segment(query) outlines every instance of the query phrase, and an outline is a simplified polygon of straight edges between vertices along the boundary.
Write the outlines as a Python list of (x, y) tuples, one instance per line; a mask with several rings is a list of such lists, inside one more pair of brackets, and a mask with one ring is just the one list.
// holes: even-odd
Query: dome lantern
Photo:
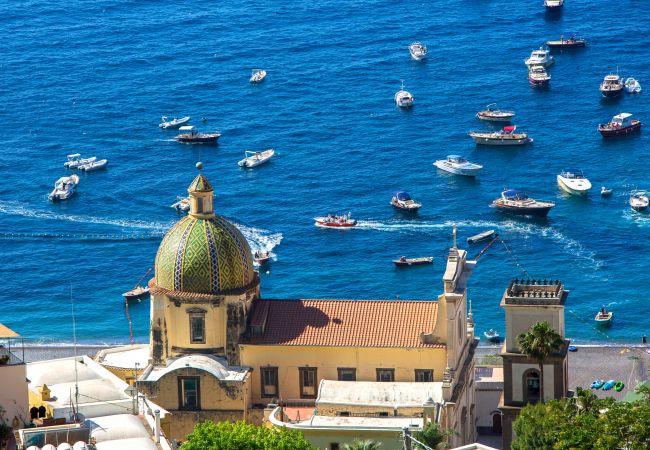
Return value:
[[(214, 197), (212, 186), (204, 175), (200, 173), (194, 180), (189, 187), (188, 190), (190, 202), (190, 215), (195, 218), (208, 219), (214, 217), (213, 197)], [(196, 166), (200, 171), (203, 167), (203, 164), (199, 162)]]

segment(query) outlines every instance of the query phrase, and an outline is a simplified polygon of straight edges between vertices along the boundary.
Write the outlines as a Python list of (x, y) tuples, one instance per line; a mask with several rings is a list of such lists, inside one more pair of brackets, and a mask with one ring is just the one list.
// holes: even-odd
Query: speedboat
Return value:
[(178, 129), (183, 132), (176, 137), (178, 142), (185, 143), (217, 143), (217, 142), (221, 135), (220, 133), (201, 133), (196, 131), (194, 126), (183, 126)]
[(502, 212), (516, 215), (540, 217), (546, 217), (551, 209), (555, 204), (551, 202), (538, 201), (529, 197), (522, 192), (514, 189), (505, 189), (502, 193), (500, 198), (494, 200), (490, 206)]
[(404, 89), (404, 85), (402, 81), (400, 90), (395, 94), (394, 99), (398, 107), (403, 108), (408, 108), (412, 106), (414, 102), (414, 98), (409, 92)]
[(494, 239), (498, 237), (498, 233), (494, 230), (487, 230), (485, 231), (480, 233), (469, 237), (467, 239), (467, 243), (471, 245), (480, 242), (485, 241), (490, 239)]
[(49, 200), (54, 201), (65, 200), (73, 196), (76, 191), (76, 188), (79, 183), (79, 176), (75, 174), (63, 177), (58, 179), (55, 183), (54, 188), (48, 196)]
[(238, 164), (240, 167), (247, 168), (252, 168), (258, 166), (267, 162), (273, 157), (275, 153), (273, 149), (269, 149), (261, 152), (255, 151), (245, 151), (245, 158), (239, 161)]
[(267, 73), (265, 70), (261, 69), (252, 69), (251, 74), (251, 76), (249, 80), (251, 83), (258, 83), (260, 82), (266, 77)]
[(187, 116), (180, 118), (174, 118), (169, 121), (167, 116), (163, 116), (159, 125), (160, 129), (177, 129), (189, 122), (191, 116)]
[(564, 36), (561, 36), (560, 40), (550, 40), (545, 43), (549, 48), (554, 49), (558, 48), (562, 49), (573, 48), (585, 47), (586, 43), (586, 40), (576, 37), (576, 35), (571, 35), (568, 39), (564, 39)]
[(642, 89), (640, 83), (635, 79), (631, 77), (630, 77), (625, 80), (625, 88), (626, 92), (631, 93), (641, 93)]
[(188, 197), (182, 197), (178, 196), (178, 201), (172, 204), (171, 207), (177, 210), (177, 211), (186, 212), (190, 210), (190, 201)]
[(544, 0), (544, 6), (548, 9), (552, 9), (559, 8), (563, 6), (564, 0)]
[(254, 261), (257, 265), (261, 265), (265, 264), (269, 261), (271, 256), (270, 252), (266, 251), (259, 250), (254, 252), (253, 257)]
[(473, 177), (483, 168), (483, 166), (469, 161), (461, 156), (453, 155), (448, 155), (445, 160), (437, 160), (432, 164), (440, 169), (451, 173), (456, 174)]
[(498, 109), (496, 104), (494, 103), (486, 106), (486, 110), (480, 111), (476, 114), (476, 117), (482, 120), (497, 122), (510, 122), (516, 113), (509, 111), (502, 111)]
[(81, 154), (78, 153), (74, 154), (67, 155), (67, 160), (64, 164), (65, 167), (71, 169), (77, 169), (81, 165), (96, 161), (97, 157), (81, 158)]
[(498, 332), (497, 331), (493, 329), (489, 329), (489, 330), (484, 332), (484, 335), (486, 339), (490, 342), (496, 343), (500, 342), (500, 336)]
[(412, 212), (417, 212), (421, 208), (422, 204), (414, 201), (408, 193), (404, 191), (399, 191), (394, 193), (390, 203), (395, 207), (402, 210)]
[(529, 83), (534, 86), (548, 86), (551, 77), (546, 71), (544, 67), (540, 65), (534, 65), (529, 68), (528, 77)]
[(426, 45), (419, 42), (415, 42), (409, 45), (409, 51), (412, 58), (416, 60), (421, 60), (427, 57), (426, 56), (428, 51)]
[(398, 267), (402, 267), (420, 265), (428, 265), (433, 264), (433, 257), (427, 257), (407, 258), (403, 256), (398, 259), (392, 261)]
[(596, 315), (594, 319), (597, 325), (610, 325), (612, 321), (613, 317), (613, 312), (609, 311), (607, 311), (604, 305)]
[(100, 170), (106, 168), (108, 161), (107, 159), (101, 159), (103, 160), (89, 162), (78, 166), (78, 170), (79, 169), (83, 171), (90, 172)]
[(525, 133), (514, 133), (516, 125), (503, 127), (502, 130), (495, 132), (488, 132), (470, 131), (469, 136), (473, 138), (476, 144), (498, 146), (525, 145), (533, 140)]
[(577, 195), (586, 195), (592, 186), (589, 180), (584, 175), (581, 169), (564, 169), (561, 173), (557, 175), (557, 181), (560, 188), (570, 194)]
[(529, 68), (536, 65), (540, 65), (544, 67), (544, 68), (548, 67), (554, 63), (554, 56), (550, 55), (550, 51), (543, 48), (532, 51), (530, 57), (525, 60), (525, 63)]
[(636, 211), (646, 211), (650, 203), (650, 200), (646, 191), (632, 191), (630, 195), (629, 201), (630, 207)]
[(610, 74), (606, 76), (601, 84), (599, 89), (604, 98), (613, 98), (618, 97), (622, 93), (624, 86), (623, 82), (618, 74)]
[(605, 137), (621, 136), (640, 131), (642, 124), (639, 120), (631, 119), (632, 115), (631, 113), (621, 113), (614, 116), (611, 121), (606, 124), (599, 124), (598, 130), (604, 138)]
[(609, 188), (604, 187), (606, 186), (602, 186), (600, 192), (601, 196), (606, 197), (612, 195), (613, 191), (613, 189)]
[(349, 228), (353, 227), (357, 225), (357, 221), (351, 218), (351, 213), (341, 215), (334, 215), (330, 214), (325, 217), (318, 217), (314, 218), (316, 226), (328, 228)]

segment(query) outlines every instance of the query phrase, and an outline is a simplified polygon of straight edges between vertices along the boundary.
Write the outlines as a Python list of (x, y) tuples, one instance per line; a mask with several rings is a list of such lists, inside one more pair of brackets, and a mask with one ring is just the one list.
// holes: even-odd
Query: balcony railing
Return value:
[(24, 362), (20, 358), (6, 347), (0, 347), (0, 367), (6, 365), (12, 365), (21, 364)]

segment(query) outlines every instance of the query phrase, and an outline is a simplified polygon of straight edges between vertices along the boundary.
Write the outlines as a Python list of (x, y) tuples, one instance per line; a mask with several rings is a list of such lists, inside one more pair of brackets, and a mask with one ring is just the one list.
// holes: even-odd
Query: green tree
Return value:
[(186, 441), (180, 446), (181, 450), (315, 450), (300, 432), (283, 428), (270, 428), (248, 424), (242, 421), (238, 422), (222, 422), (216, 423), (208, 420), (196, 425), (192, 433), (186, 436)]
[(543, 365), (547, 358), (553, 353), (559, 351), (564, 342), (561, 336), (546, 322), (539, 322), (530, 327), (528, 331), (517, 336), (517, 343), (522, 353), (534, 360), (538, 363), (540, 371), (540, 385), (541, 401), (544, 401), (544, 376)]
[(344, 444), (343, 450), (380, 450), (382, 446), (381, 443), (371, 440), (367, 440), (359, 441), (361, 440), (356, 440), (349, 444)]
[[(447, 439), (453, 432), (453, 430), (448, 430), (442, 431), (437, 424), (430, 421), (423, 430), (418, 431), (413, 434), (414, 438), (433, 449), (443, 449), (448, 447), (447, 443)], [(414, 446), (417, 449), (421, 449), (422, 447), (416, 443)]]

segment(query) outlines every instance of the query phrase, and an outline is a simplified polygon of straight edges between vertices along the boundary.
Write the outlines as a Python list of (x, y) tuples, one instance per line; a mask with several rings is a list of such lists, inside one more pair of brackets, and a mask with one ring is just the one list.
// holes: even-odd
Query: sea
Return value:
[[(264, 298), (411, 299), (434, 300), (442, 291), (442, 275), (456, 225), (458, 245), (475, 258), (486, 245), (467, 246), (466, 237), (495, 228), (501, 237), (480, 256), (468, 288), (478, 336), (490, 328), (506, 331), (500, 300), (511, 279), (561, 280), (570, 291), (565, 310), (566, 334), (576, 343), (637, 343), (649, 332), (647, 308), (650, 267), (650, 215), (632, 211), (627, 202), (631, 189), (650, 189), (648, 133), (604, 140), (596, 126), (623, 111), (650, 122), (650, 18), (644, 1), (567, 0), (562, 12), (548, 14), (541, 0), (380, 1), (376, 0), (143, 2), (134, 0), (7, 1), (0, 7), (2, 46), (0, 97), (0, 120), (2, 124), (0, 204), (0, 321), (25, 337), (30, 345), (62, 345), (73, 341), (73, 307), (77, 342), (97, 345), (148, 341), (149, 300), (130, 305), (128, 317), (121, 293), (133, 287), (152, 265), (163, 235), (180, 217), (170, 205), (187, 192), (200, 160), (215, 190), (216, 212), (235, 223), (254, 249), (272, 250), (275, 258), (260, 273)], [(470, 130), (496, 128), (474, 118), (490, 102), (516, 112), (514, 124), (535, 142), (518, 148), (477, 147), (467, 135)], [(556, 52), (549, 89), (530, 88), (524, 59), (548, 40), (575, 33), (589, 40), (586, 49)], [(532, 197), (557, 203), (546, 221), (508, 218), (488, 206), (505, 187), (522, 189)], [(53, 204), (46, 199), (56, 179), (70, 173), (62, 165), (71, 152), (110, 160), (106, 171), (81, 174), (77, 194), (68, 201)], [(217, 146), (180, 144), (158, 126), (161, 116), (187, 116), (199, 130), (223, 133)], [(605, 75), (634, 76), (648, 92), (605, 101), (597, 88)], [(595, 186), (585, 199), (564, 195), (557, 185), (556, 176), (565, 167), (580, 167)], [(431, 163), (455, 153), (485, 166), (475, 180), (440, 172)], [(346, 231), (315, 228), (314, 216), (350, 212), (360, 225)], [(237, 166), (245, 151), (274, 148), (278, 154), (269, 164), (247, 171)], [(389, 205), (393, 193), (404, 189), (424, 205), (417, 215), (404, 215)], [(398, 257), (434, 256), (434, 265), (397, 270), (391, 262)], [(400, 111), (392, 99), (402, 82), (415, 98), (414, 108)], [(595, 329), (592, 319), (602, 305), (615, 313), (611, 329)], [(427, 61), (411, 60), (408, 45), (418, 40), (430, 48)], [(256, 86), (248, 82), (252, 68), (265, 68), (269, 76)], [(615, 190), (609, 199), (599, 195), (602, 184)]]

